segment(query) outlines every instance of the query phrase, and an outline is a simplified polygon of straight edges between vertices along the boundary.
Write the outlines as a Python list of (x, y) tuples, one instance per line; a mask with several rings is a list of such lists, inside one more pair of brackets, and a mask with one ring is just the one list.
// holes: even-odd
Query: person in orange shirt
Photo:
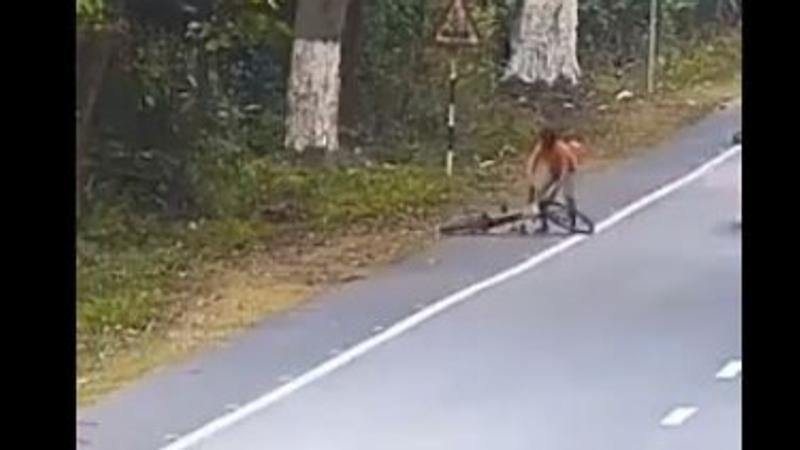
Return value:
[[(554, 200), (560, 194), (564, 197), (571, 217), (572, 226), (575, 226), (575, 215), (576, 207), (574, 179), (580, 161), (587, 153), (587, 149), (576, 135), (559, 138), (556, 131), (550, 128), (545, 128), (540, 132), (538, 141), (531, 151), (525, 167), (525, 175), (528, 186), (528, 202), (532, 212), (536, 216), (546, 208), (546, 202)], [(541, 215), (542, 224), (538, 232), (548, 232), (549, 226), (546, 213)]]

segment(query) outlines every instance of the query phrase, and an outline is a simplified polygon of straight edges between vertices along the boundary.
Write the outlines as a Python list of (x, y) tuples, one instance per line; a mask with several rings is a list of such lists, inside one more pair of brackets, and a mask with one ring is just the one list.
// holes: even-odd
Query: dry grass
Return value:
[(611, 111), (597, 120), (587, 131), (587, 140), (591, 142), (597, 158), (602, 160), (609, 159), (613, 160), (630, 156), (647, 149), (662, 141), (677, 129), (692, 123), (724, 104), (741, 96), (741, 81), (738, 75), (718, 83), (707, 82), (702, 85), (646, 100), (639, 99)]

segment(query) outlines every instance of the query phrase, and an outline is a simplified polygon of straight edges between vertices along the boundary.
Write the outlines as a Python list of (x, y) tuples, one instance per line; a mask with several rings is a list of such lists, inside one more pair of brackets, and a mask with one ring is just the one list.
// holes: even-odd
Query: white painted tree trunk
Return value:
[(341, 48), (339, 40), (321, 39), (309, 39), (295, 38), (293, 46), (293, 53), (288, 91), (287, 132), (285, 142), (286, 146), (298, 152), (302, 152), (310, 148), (323, 149), (328, 152), (337, 150), (339, 146), (338, 137), (338, 122), (339, 98), (341, 85), (340, 72)]
[(511, 57), (504, 75), (505, 79), (516, 78), (526, 83), (541, 81), (552, 85), (560, 76), (575, 85), (581, 73), (577, 57), (578, 0), (519, 0), (521, 4), (514, 19), (511, 32)]

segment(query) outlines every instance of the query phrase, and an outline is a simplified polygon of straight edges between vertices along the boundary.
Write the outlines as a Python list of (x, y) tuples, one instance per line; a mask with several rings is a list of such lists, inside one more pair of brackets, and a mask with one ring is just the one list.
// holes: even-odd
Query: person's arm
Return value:
[(579, 163), (589, 152), (586, 146), (581, 142), (576, 140), (570, 144), (573, 149)]
[(579, 162), (578, 158), (576, 154), (573, 153), (568, 156), (569, 160), (569, 166), (568, 164), (569, 172), (573, 173), (577, 171), (578, 169)]
[(559, 177), (563, 177), (567, 173), (573, 173), (577, 171), (578, 165), (578, 159), (577, 154), (572, 145), (561, 142), (557, 143), (559, 147), (559, 153), (561, 157), (562, 163), (560, 168), (562, 173), (559, 174)]
[(533, 175), (535, 168), (536, 170), (536, 165), (539, 153), (540, 153), (541, 147), (540, 143), (536, 143), (533, 147), (530, 153), (526, 162), (525, 169), (525, 176), (529, 178)]

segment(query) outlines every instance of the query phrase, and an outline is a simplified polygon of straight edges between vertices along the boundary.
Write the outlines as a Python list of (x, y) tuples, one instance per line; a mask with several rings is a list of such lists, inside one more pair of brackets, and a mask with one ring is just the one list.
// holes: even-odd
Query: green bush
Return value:
[(192, 184), (199, 214), (210, 219), (227, 218), (250, 218), (257, 214), (265, 183), (269, 174), (269, 165), (266, 159), (258, 159), (238, 145), (224, 139), (212, 138), (203, 143), (203, 151), (196, 152), (190, 164)]
[(668, 88), (677, 89), (699, 84), (703, 82), (710, 81), (726, 76), (735, 71), (741, 66), (741, 35), (737, 33), (724, 33), (707, 40), (701, 41), (675, 55), (664, 69), (664, 77)]
[(275, 172), (267, 191), (270, 198), (283, 202), (292, 202), (300, 208), (312, 226), (326, 229), (355, 223), (372, 222), (391, 222), (405, 218), (425, 216), (435, 207), (449, 200), (455, 191), (456, 182), (441, 176), (441, 168), (429, 168), (418, 166), (384, 166), (367, 168), (301, 169), (286, 167)]
[(449, 183), (441, 174), (441, 169), (436, 171), (410, 167), (395, 167), (393, 168), (341, 170), (325, 174), (316, 180), (315, 196), (311, 201), (314, 220), (325, 226), (334, 226), (361, 221), (389, 222), (404, 218), (425, 216), (436, 206), (449, 200), (450, 188)]

